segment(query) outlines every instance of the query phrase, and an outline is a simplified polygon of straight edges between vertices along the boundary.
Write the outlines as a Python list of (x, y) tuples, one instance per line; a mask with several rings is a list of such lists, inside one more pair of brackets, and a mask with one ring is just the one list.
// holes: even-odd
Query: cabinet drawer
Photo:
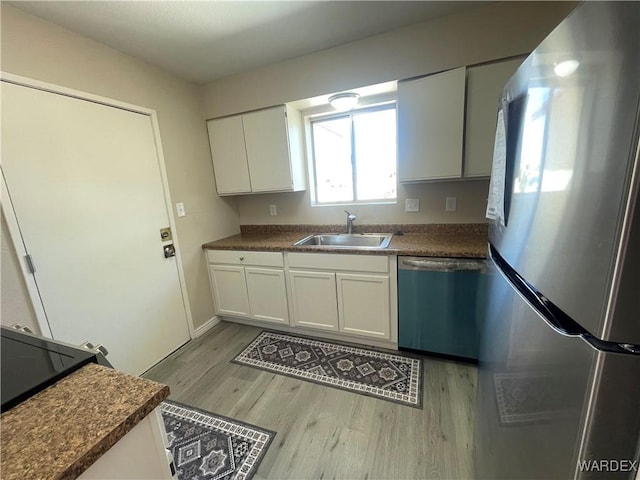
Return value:
[(250, 265), (274, 267), (283, 267), (283, 254), (279, 252), (247, 251), (219, 250), (207, 250), (207, 259), (209, 263), (221, 263), (241, 265)]
[(326, 254), (304, 253), (288, 253), (288, 258), (289, 266), (293, 268), (302, 268), (332, 270), (387, 273), (389, 269), (389, 261), (387, 256), (361, 255), (339, 254), (332, 253)]

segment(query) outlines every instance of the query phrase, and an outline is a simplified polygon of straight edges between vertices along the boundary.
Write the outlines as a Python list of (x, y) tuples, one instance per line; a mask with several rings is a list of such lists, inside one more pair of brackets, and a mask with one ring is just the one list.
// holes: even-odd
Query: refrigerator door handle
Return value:
[(589, 333), (570, 317), (559, 309), (522, 277), (502, 258), (493, 245), (489, 245), (489, 249), (491, 257), (501, 272), (516, 291), (540, 314), (547, 324), (559, 333), (568, 336), (582, 336)]
[(513, 288), (518, 292), (533, 309), (537, 311), (546, 323), (557, 332), (565, 336), (580, 337), (594, 348), (600, 351), (640, 356), (640, 345), (612, 342), (599, 339), (590, 333), (550, 301), (514, 270), (497, 251), (494, 246), (490, 244), (489, 249), (490, 256), (502, 274)]

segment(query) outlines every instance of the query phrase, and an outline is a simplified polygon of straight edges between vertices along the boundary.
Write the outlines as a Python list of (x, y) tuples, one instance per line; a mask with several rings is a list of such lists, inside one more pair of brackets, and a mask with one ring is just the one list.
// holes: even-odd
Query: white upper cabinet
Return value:
[(217, 190), (220, 195), (244, 193), (251, 193), (251, 187), (245, 145), (242, 119), (241, 115), (211, 120), (207, 124), (212, 155)]
[(217, 190), (219, 195), (225, 195), (270, 192), (298, 191), (306, 188), (304, 171), (303, 134), (301, 112), (283, 105), (270, 108), (233, 116), (210, 120), (207, 123)]
[(453, 70), (417, 79), (398, 82), (398, 177), (400, 182), (414, 182), (461, 177), (465, 107), (465, 87), (466, 67), (461, 67)]
[(490, 176), (491, 172), (498, 105), (503, 87), (522, 62), (523, 58), (514, 60), (502, 61), (470, 68), (468, 70), (467, 85), (467, 103), (465, 141), (464, 177), (477, 177)]
[(277, 107), (272, 109), (262, 110), (243, 115), (242, 118), (252, 191), (256, 192), (292, 190), (292, 176), (289, 149), (288, 132), (285, 115), (282, 108)]
[(504, 85), (522, 62), (524, 58), (512, 60), (499, 61), (483, 65), (459, 68), (412, 80), (398, 82), (398, 177), (400, 182), (415, 182), (491, 176), (491, 172), (498, 103)]

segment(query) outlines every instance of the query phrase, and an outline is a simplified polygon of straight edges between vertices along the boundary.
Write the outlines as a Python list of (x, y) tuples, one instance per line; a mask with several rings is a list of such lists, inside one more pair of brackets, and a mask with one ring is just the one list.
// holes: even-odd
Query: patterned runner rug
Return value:
[(276, 433), (271, 431), (171, 401), (165, 401), (160, 406), (179, 480), (247, 480), (252, 478)]
[(422, 409), (422, 360), (400, 352), (396, 354), (350, 346), (272, 332), (262, 332), (251, 344), (232, 360), (233, 362), (297, 378)]

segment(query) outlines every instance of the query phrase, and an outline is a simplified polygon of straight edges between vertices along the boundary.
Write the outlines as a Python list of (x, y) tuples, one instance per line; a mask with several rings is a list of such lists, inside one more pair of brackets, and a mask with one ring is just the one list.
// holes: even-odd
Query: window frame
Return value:
[[(309, 143), (308, 154), (309, 158), (308, 161), (310, 174), (311, 198), (312, 207), (361, 205), (390, 204), (396, 204), (398, 197), (398, 186), (397, 173), (398, 169), (397, 128), (397, 101), (393, 100), (388, 102), (356, 108), (348, 111), (333, 111), (325, 113), (318, 113), (307, 118), (307, 136)], [(395, 157), (396, 185), (396, 197), (387, 199), (383, 198), (378, 199), (356, 200), (357, 196), (357, 174), (355, 148), (355, 137), (353, 125), (353, 115), (385, 110), (395, 110), (396, 114), (396, 153)], [(349, 201), (327, 202), (319, 202), (317, 195), (318, 189), (317, 182), (315, 150), (315, 138), (313, 132), (313, 124), (319, 122), (338, 118), (350, 118), (351, 169), (354, 200)]]

